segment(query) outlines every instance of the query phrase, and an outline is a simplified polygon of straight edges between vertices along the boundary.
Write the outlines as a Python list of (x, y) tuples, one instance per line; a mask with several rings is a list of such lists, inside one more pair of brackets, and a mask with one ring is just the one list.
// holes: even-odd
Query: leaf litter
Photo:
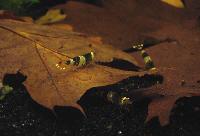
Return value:
[[(163, 85), (154, 87), (155, 88), (150, 88), (148, 89), (152, 91), (147, 91), (143, 92), (144, 97), (149, 96), (150, 96), (155, 93), (158, 94), (162, 95), (164, 97), (160, 97), (152, 98), (152, 101), (149, 106), (149, 114), (147, 118), (147, 122), (148, 121), (154, 117), (158, 116), (160, 120), (162, 125), (166, 125), (169, 121), (169, 117), (170, 111), (176, 100), (181, 97), (190, 96), (188, 97), (199, 95), (199, 90), (195, 88), (197, 87), (195, 85), (191, 85), (191, 83), (188, 83), (191, 78), (187, 78), (186, 83), (187, 87), (185, 86), (179, 86), (180, 82), (183, 78), (185, 75), (184, 73), (191, 73), (191, 75), (194, 75), (195, 71), (197, 71), (194, 66), (195, 70), (191, 70), (194, 68), (189, 68), (187, 71), (181, 63), (180, 67), (176, 68), (180, 63), (178, 61), (177, 57), (173, 56), (170, 60), (170, 61), (162, 61), (163, 57), (161, 60), (156, 60), (156, 66), (158, 66), (161, 71), (161, 74), (165, 76), (165, 81)], [(181, 35), (180, 33), (176, 35), (174, 36), (171, 32), (172, 38), (173, 36), (177, 39), (176, 40), (179, 45), (183, 43), (186, 45), (183, 41), (186, 39), (185, 36), (181, 36), (177, 36), (177, 35)], [(165, 29), (165, 32), (168, 29), (173, 31), (174, 26), (170, 24), (162, 22), (163, 24), (160, 25), (160, 21), (156, 23), (159, 24), (159, 27), (164, 25)], [(175, 62), (177, 64), (173, 64), (175, 68), (177, 71), (181, 70), (182, 68), (185, 69), (180, 72), (177, 73), (183, 76), (179, 76), (178, 75), (178, 80), (173, 80), (177, 78), (172, 77), (175, 76), (174, 72), (175, 72), (173, 67), (170, 67), (171, 66), (171, 62)], [(163, 34), (163, 30), (160, 30), (160, 35), (158, 35), (154, 33), (152, 37), (158, 37), (162, 39), (164, 37), (168, 37), (169, 33), (168, 32)], [(150, 52), (153, 56), (153, 60), (158, 58), (157, 55), (161, 53), (161, 51), (160, 50), (157, 54), (157, 49), (153, 48), (153, 50), (151, 49), (150, 48)], [(165, 44), (165, 47), (161, 47), (161, 46), (155, 48), (161, 48), (162, 54), (166, 49), (170, 51), (172, 49), (167, 49), (166, 47), (171, 47), (170, 46), (169, 43), (160, 43), (161, 45)], [(182, 51), (181, 55), (186, 53), (188, 52), (180, 48), (179, 49), (177, 48), (176, 50), (180, 50)], [(106, 61), (110, 62), (114, 58), (108, 59), (106, 58), (105, 60), (103, 59), (106, 63)], [(62, 37), (65, 35), (61, 31), (60, 36)], [(187, 62), (196, 62), (193, 60), (187, 60)], [(169, 64), (169, 67), (165, 67), (164, 63), (165, 62), (165, 64)], [(195, 76), (194, 80), (198, 79), (200, 77), (196, 76)], [(63, 47), (62, 45), (59, 48), (61, 52)], [(168, 55), (166, 51), (163, 55), (165, 54), (165, 58)], [(87, 37), (81, 34), (78, 34), (80, 36)], [(76, 56), (78, 52), (71, 56)], [(40, 32), (44, 34), (41, 35), (46, 35), (46, 33)], [(35, 35), (36, 38), (39, 39), (39, 37)], [(92, 45), (88, 44), (89, 48)], [(173, 58), (176, 61), (171, 61)], [(75, 32), (73, 36), (77, 34)], [(189, 36), (186, 36), (190, 40)], [(47, 42), (49, 38), (46, 38)], [(43, 39), (44, 42), (46, 40), (44, 39)], [(192, 43), (188, 43), (186, 44), (190, 44)], [(170, 83), (172, 83), (172, 87), (171, 85)], [(184, 47), (188, 48), (187, 46)], [(156, 51), (153, 53), (151, 52)], [(194, 44), (193, 41), (192, 44)], [(55, 47), (54, 50), (56, 50)], [(182, 72), (183, 74), (180, 74)], [(33, 32), (32, 30), (31, 33)], [(72, 31), (71, 34), (73, 33)], [(172, 81), (170, 82), (167, 81)]]
[[(92, 51), (96, 53), (96, 60), (94, 61), (110, 62), (115, 58), (124, 59), (137, 65), (137, 63), (132, 56), (110, 46), (93, 43), (87, 39), (87, 37), (76, 33), (64, 32), (48, 27), (42, 27), (30, 23), (8, 20), (1, 20), (0, 24), (1, 32), (1, 46), (0, 50), (1, 54), (0, 65), (1, 65), (0, 74), (1, 79), (7, 73), (15, 73), (19, 72), (27, 76), (27, 80), (25, 82), (27, 89), (33, 99), (40, 104), (51, 109), (56, 105), (65, 106), (70, 106), (75, 107), (84, 112), (81, 106), (76, 103), (84, 93), (90, 88), (100, 86), (104, 86), (115, 83), (131, 76), (137, 75), (141, 76), (149, 72), (128, 71), (121, 70), (100, 65), (94, 63), (85, 67), (76, 68), (69, 66), (64, 70), (57, 69), (55, 65), (62, 61), (64, 61), (69, 58), (68, 56), (72, 57)], [(58, 36), (62, 33), (62, 37)], [(53, 34), (50, 36), (47, 34)], [(63, 48), (60, 48), (61, 44)]]
[[(145, 36), (141, 41), (145, 41), (147, 37), (152, 37), (159, 41), (166, 40), (166, 42), (158, 42), (157, 46), (148, 47), (148, 52), (154, 61), (160, 75), (164, 76), (164, 81), (162, 85), (155, 86), (141, 91), (143, 97), (152, 97), (152, 102), (150, 102), (149, 107), (148, 116), (146, 121), (149, 121), (153, 118), (158, 117), (162, 126), (169, 123), (169, 116), (176, 100), (182, 97), (186, 97), (199, 96), (200, 90), (196, 82), (200, 79), (199, 74), (199, 67), (200, 65), (198, 60), (200, 59), (198, 47), (200, 42), (199, 37), (199, 27), (198, 23), (199, 9), (197, 5), (199, 5), (199, 1), (168, 1), (163, 2), (154, 0), (150, 2), (151, 1), (140, 0), (142, 1), (127, 0), (126, 2), (110, 0), (111, 1), (102, 1), (101, 8), (87, 4), (78, 2), (70, 1), (65, 4), (57, 6), (55, 7), (63, 9), (65, 13), (71, 17), (70, 20), (61, 21), (73, 26), (74, 30), (88, 34), (101, 36), (103, 41), (111, 44), (128, 52), (134, 50), (126, 50), (131, 43), (130, 42), (140, 41), (141, 36)], [(134, 100), (135, 90), (130, 89), (130, 93)], [(137, 55), (137, 53), (133, 53), (138, 62), (142, 61)], [(186, 8), (178, 9), (177, 7), (183, 7), (183, 3)], [(166, 2), (171, 5), (175, 7), (168, 6)], [(186, 82), (182, 85), (183, 80)]]

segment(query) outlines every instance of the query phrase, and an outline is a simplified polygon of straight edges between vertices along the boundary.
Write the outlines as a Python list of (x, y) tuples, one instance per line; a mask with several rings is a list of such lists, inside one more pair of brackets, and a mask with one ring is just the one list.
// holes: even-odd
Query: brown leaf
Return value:
[[(119, 1), (113, 0), (105, 1), (107, 0), (102, 0), (102, 3), (101, 7), (76, 1), (69, 1), (64, 4), (56, 6), (55, 8), (61, 8), (70, 18), (70, 20), (65, 20), (61, 23), (66, 23), (73, 26), (74, 30), (85, 33), (89, 35), (97, 35), (101, 37), (104, 42), (114, 45), (121, 49), (125, 49), (130, 47), (133, 42), (137, 42), (141, 35), (145, 35), (149, 32), (151, 32), (161, 28), (164, 22), (174, 22), (178, 23), (182, 22), (190, 16), (198, 16), (199, 11), (197, 5), (199, 5), (199, 1), (186, 1), (187, 8), (181, 10), (170, 6), (160, 1), (162, 0), (150, 0), (152, 1), (138, 0), (140, 1), (133, 0)], [(193, 7), (191, 4), (188, 3), (193, 3)]]
[(169, 124), (169, 119), (171, 112), (172, 108), (173, 108), (176, 101), (180, 98), (185, 97), (200, 96), (200, 93), (194, 91), (194, 92), (190, 94), (189, 92), (178, 94), (180, 95), (174, 95), (170, 96), (170, 95), (155, 99), (149, 104), (148, 109), (148, 115), (146, 119), (146, 123), (147, 122), (154, 118), (154, 117), (158, 117), (158, 118), (160, 122), (161, 126), (165, 126), (165, 125)]
[[(59, 31), (55, 28), (51, 28), (50, 30), (48, 26), (43, 26), (35, 25), (27, 23), (25, 26), (23, 22), (15, 21), (5, 21), (1, 20), (0, 24), (1, 24), (6, 27), (10, 28), (17, 31), (21, 33), (26, 32), (26, 36), (28, 34), (30, 38), (40, 41), (45, 47), (54, 49), (66, 54), (71, 57), (78, 56), (78, 55), (87, 53), (93, 51), (96, 53), (96, 57), (95, 61), (107, 62), (111, 62), (114, 58), (121, 59), (128, 61), (136, 65), (138, 65), (136, 60), (135, 59), (135, 58), (128, 54), (121, 51), (121, 50), (111, 47), (113, 46), (108, 45), (98, 44), (97, 42), (93, 42), (91, 41), (91, 37), (87, 37), (86, 35), (74, 32), (67, 31), (63, 30), (59, 30)], [(17, 28), (14, 26), (17, 25)], [(52, 40), (52, 39), (56, 39), (57, 40)], [(85, 39), (89, 39), (90, 40), (85, 40)], [(39, 31), (40, 33), (37, 32)], [(77, 39), (75, 40), (72, 39)], [(50, 43), (48, 42), (51, 41)]]
[(27, 89), (33, 99), (40, 104), (51, 109), (56, 105), (71, 106), (78, 108), (83, 112), (83, 109), (76, 103), (85, 92), (92, 87), (103, 86), (115, 83), (123, 79), (136, 75), (142, 75), (146, 73), (144, 72), (125, 71), (95, 64), (95, 63), (84, 67), (76, 68), (73, 66), (66, 66), (66, 69), (61, 70), (56, 67), (56, 63), (67, 60), (68, 56), (72, 57), (92, 51), (96, 53), (96, 61), (110, 62), (114, 58), (124, 59), (135, 64), (137, 64), (135, 60), (132, 56), (110, 46), (106, 45), (93, 43), (84, 35), (77, 33), (64, 31), (45, 26), (40, 26), (28, 23), (10, 20), (1, 20), (0, 23), (0, 79), (2, 79), (6, 73), (15, 73), (18, 71), (27, 76), (27, 80), (25, 82)]
[(4, 10), (0, 10), (0, 19), (10, 19), (21, 20), (17, 17), (11, 12)]
[(68, 31), (73, 31), (73, 27), (71, 25), (65, 24), (51, 24), (50, 26), (61, 29)]
[(19, 17), (15, 15), (11, 12), (6, 10), (0, 10), (0, 19), (11, 19), (21, 21), (33, 23), (33, 19), (31, 17), (27, 17), (25, 16)]
[[(102, 40), (123, 49), (129, 48), (133, 42), (138, 42), (142, 35), (148, 35), (157, 39), (162, 39), (171, 38), (176, 40), (178, 42), (164, 43), (159, 44), (159, 46), (148, 49), (148, 52), (155, 63), (155, 66), (160, 70), (160, 74), (165, 78), (164, 83), (159, 87), (155, 88), (150, 91), (145, 91), (143, 96), (152, 97), (152, 102), (149, 106), (149, 113), (147, 119), (148, 120), (154, 117), (158, 117), (163, 125), (169, 122), (169, 116), (174, 104), (176, 100), (182, 97), (189, 97), (195, 95), (199, 95), (200, 92), (198, 87), (192, 82), (194, 82), (200, 79), (199, 73), (200, 61), (196, 61), (200, 59), (200, 53), (199, 46), (200, 42), (199, 37), (199, 28), (191, 23), (194, 22), (197, 24), (196, 18), (198, 17), (199, 9), (195, 6), (199, 5), (199, 1), (186, 1), (187, 8), (179, 9), (169, 6), (160, 1), (156, 0), (147, 1), (143, 0), (138, 1), (134, 0), (119, 1), (114, 0), (102, 1), (102, 8), (88, 4), (72, 1), (70, 1), (63, 5), (60, 5), (59, 8), (62, 8), (66, 14), (70, 16), (70, 21), (65, 21), (73, 26), (74, 30), (92, 35), (97, 35), (102, 37)], [(179, 0), (178, 3), (174, 1), (173, 2), (176, 6), (183, 7)], [(186, 86), (181, 86), (182, 79), (186, 81)], [(168, 0), (169, 4), (173, 4), (171, 2)], [(164, 97), (157, 97), (161, 95)], [(184, 24), (190, 24), (187, 26)], [(162, 0), (166, 2), (167, 0)]]
[[(169, 123), (169, 119), (171, 112), (172, 108), (174, 107), (174, 103), (180, 98), (185, 97), (200, 96), (200, 88), (197, 82), (200, 78), (199, 71), (200, 61), (196, 61), (200, 59), (200, 50), (198, 50), (200, 42), (199, 35), (199, 31), (189, 28), (195, 26), (186, 26), (188, 25), (178, 27), (172, 24), (167, 24), (162, 28), (149, 35), (159, 38), (167, 37), (169, 35), (174, 38), (178, 42), (166, 43), (162, 43), (158, 46), (155, 46), (148, 50), (149, 53), (154, 61), (156, 66), (161, 74), (164, 78), (164, 81), (162, 85), (158, 85), (151, 88), (147, 91), (143, 92), (143, 96), (163, 96), (161, 97), (152, 97), (152, 101), (149, 105), (148, 110), (148, 115), (146, 121), (150, 121), (153, 117), (158, 117), (161, 125), (166, 125)], [(193, 24), (188, 24), (191, 25)]]
[[(155, 117), (159, 117), (158, 118), (160, 122), (161, 126), (164, 126), (169, 124), (169, 119), (171, 114), (171, 110), (172, 110), (176, 101), (181, 98), (185, 97), (200, 96), (200, 89), (194, 90), (196, 89), (192, 90), (188, 89), (182, 92), (183, 93), (176, 94), (176, 95), (172, 93), (171, 95), (167, 92), (168, 90), (166, 89), (166, 94), (162, 96), (164, 97), (159, 98), (159, 97), (153, 99), (148, 106), (148, 115), (146, 119), (146, 123)], [(150, 92), (156, 94), (161, 94), (159, 95), (163, 94), (158, 91), (154, 91), (156, 92)], [(178, 90), (175, 88), (173, 88), (174, 93), (176, 91)], [(147, 96), (149, 96), (148, 94)]]
[[(147, 122), (151, 120), (152, 118), (157, 117), (158, 117), (161, 125), (167, 125), (169, 120), (170, 112), (172, 108), (171, 105), (172, 107), (177, 99), (177, 97), (171, 96), (172, 97), (167, 97), (156, 99), (151, 102), (148, 107), (148, 115), (146, 121)], [(155, 108), (159, 109), (160, 110), (155, 110)]]

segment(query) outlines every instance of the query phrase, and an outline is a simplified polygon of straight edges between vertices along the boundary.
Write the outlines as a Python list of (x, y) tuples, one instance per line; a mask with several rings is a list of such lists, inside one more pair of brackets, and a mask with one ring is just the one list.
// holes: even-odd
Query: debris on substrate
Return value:
[[(1, 136), (52, 136), (98, 136), (145, 136), (143, 135), (152, 136), (158, 136), (162, 135), (173, 136), (196, 136), (200, 135), (200, 101), (199, 97), (185, 98), (178, 100), (171, 113), (170, 124), (162, 128), (159, 123), (157, 117), (146, 124), (144, 123), (147, 115), (147, 106), (150, 100), (146, 98), (139, 101), (134, 102), (128, 109), (123, 109), (116, 105), (105, 102), (102, 98), (97, 99), (92, 98), (85, 103), (86, 112), (88, 117), (87, 119), (83, 118), (79, 111), (71, 108), (61, 107), (55, 107), (55, 112), (48, 110), (34, 102), (29, 95), (23, 85), (19, 86), (9, 95), (2, 101), (0, 103), (0, 128)], [(127, 84), (128, 80), (133, 79), (132, 77), (126, 81), (121, 82)], [(93, 94), (86, 97), (88, 98), (94, 96)], [(90, 103), (96, 99), (97, 102)], [(139, 83), (139, 79), (137, 82)]]

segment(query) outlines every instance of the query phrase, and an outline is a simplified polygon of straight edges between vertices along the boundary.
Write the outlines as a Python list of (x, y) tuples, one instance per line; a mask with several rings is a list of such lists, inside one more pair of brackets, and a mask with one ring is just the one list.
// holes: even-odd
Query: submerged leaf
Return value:
[(73, 27), (71, 25), (65, 24), (51, 24), (50, 26), (61, 29), (68, 31), (73, 31)]
[[(158, 117), (161, 125), (167, 125), (170, 120), (171, 111), (173, 108), (176, 101), (180, 98), (185, 97), (200, 96), (200, 88), (196, 81), (200, 80), (199, 70), (200, 62), (196, 60), (200, 59), (200, 50), (197, 50), (198, 46), (199, 46), (200, 42), (199, 40), (192, 40), (195, 39), (199, 39), (199, 32), (194, 29), (192, 30), (186, 27), (178, 27), (175, 25), (166, 25), (166, 26), (152, 33), (151, 36), (154, 36), (158, 38), (165, 37), (169, 35), (175, 39), (176, 39), (176, 42), (168, 43), (169, 42), (162, 43), (158, 46), (154, 46), (152, 50), (150, 48), (149, 51), (155, 63), (156, 67), (158, 68), (159, 72), (164, 78), (163, 84), (149, 88), (147, 92), (143, 92), (143, 95), (149, 97), (157, 95), (157, 97), (152, 97), (152, 100), (149, 105), (148, 110), (148, 115), (146, 121), (150, 121), (153, 118)], [(195, 54), (191, 54), (192, 51)]]
[(76, 107), (83, 112), (83, 109), (76, 103), (85, 92), (92, 87), (103, 86), (115, 83), (123, 79), (136, 75), (143, 75), (147, 72), (126, 71), (99, 65), (94, 63), (83, 67), (76, 67), (65, 65), (66, 68), (61, 70), (56, 67), (56, 64), (78, 55), (93, 51), (96, 57), (96, 61), (110, 62), (115, 58), (123, 59), (137, 65), (135, 59), (130, 55), (112, 47), (107, 45), (101, 44), (97, 42), (93, 43), (87, 36), (77, 33), (64, 31), (46, 26), (40, 26), (28, 23), (9, 20), (1, 20), (0, 23), (0, 76), (1, 80), (6, 73), (15, 73), (18, 71), (27, 76), (27, 80), (25, 82), (27, 89), (30, 94), (35, 101), (44, 106), (52, 109), (55, 105), (70, 106)]

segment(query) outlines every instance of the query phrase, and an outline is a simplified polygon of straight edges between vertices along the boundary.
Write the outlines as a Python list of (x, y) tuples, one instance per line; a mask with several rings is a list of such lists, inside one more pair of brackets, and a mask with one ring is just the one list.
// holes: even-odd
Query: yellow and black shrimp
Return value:
[(61, 66), (60, 64), (61, 62), (57, 64), (56, 65), (57, 68), (63, 70), (65, 70), (67, 65), (76, 66), (78, 67), (85, 66), (93, 62), (94, 60), (94, 52), (90, 52), (79, 56), (76, 56), (65, 61), (64, 60), (64, 64), (65, 66)]
[(83, 55), (79, 56), (77, 56), (75, 57), (70, 59), (65, 62), (66, 65), (80, 66), (84, 66), (90, 63), (94, 60), (94, 52), (90, 52)]
[[(107, 93), (107, 97), (106, 95), (108, 101), (115, 104), (119, 104), (121, 107), (125, 107), (133, 103), (133, 100), (127, 96), (126, 95), (122, 95), (116, 92), (112, 91), (111, 91)], [(145, 69), (149, 71), (157, 71), (157, 70), (151, 58), (148, 54), (144, 49), (144, 45), (142, 44), (137, 44), (139, 45), (134, 45), (126, 51), (130, 52), (129, 51), (129, 50), (140, 51), (140, 53), (144, 61), (145, 65)]]
[(137, 50), (141, 52), (140, 53), (144, 61), (145, 65), (145, 69), (151, 71), (156, 71), (157, 70), (151, 58), (147, 52), (143, 49), (144, 45), (142, 44), (138, 44), (140, 45), (133, 45), (132, 48)]

